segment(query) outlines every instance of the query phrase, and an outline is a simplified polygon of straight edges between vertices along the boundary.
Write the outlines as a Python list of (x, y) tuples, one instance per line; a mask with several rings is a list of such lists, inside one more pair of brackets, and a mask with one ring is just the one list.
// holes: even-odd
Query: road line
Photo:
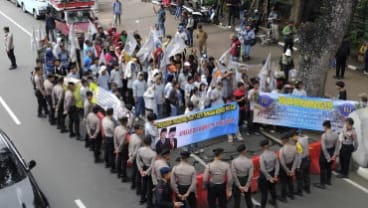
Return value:
[[(348, 178), (343, 178), (341, 179), (348, 183), (364, 192), (367, 194), (368, 194), (368, 189), (364, 187), (352, 180)], [(333, 172), (333, 173), (335, 176), (339, 174), (338, 173), (334, 171)]]
[(29, 36), (31, 37), (32, 36), (31, 32), (30, 32), (26, 29), (11, 18), (7, 15), (1, 11), (0, 10), (0, 15), (1, 15), (6, 18), (6, 19), (12, 23), (24, 32)]
[(75, 199), (77, 200), (74, 200), (76, 204), (79, 208), (86, 208), (86, 207), (80, 199)]
[(0, 97), (0, 102), (4, 108), (8, 113), (15, 123), (17, 125), (21, 125), (21, 123), (17, 117), (10, 108), (7, 104), (3, 99), (4, 98)]

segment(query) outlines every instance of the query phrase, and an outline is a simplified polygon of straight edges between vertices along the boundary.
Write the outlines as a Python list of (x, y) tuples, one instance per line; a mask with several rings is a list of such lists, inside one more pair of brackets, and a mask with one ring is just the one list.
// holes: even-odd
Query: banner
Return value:
[[(238, 127), (239, 111), (237, 103), (231, 103), (225, 105), (217, 106), (207, 109), (190, 114), (158, 120), (155, 123), (159, 130), (159, 134), (160, 138), (164, 138), (171, 141), (174, 140), (176, 145), (175, 148), (185, 146), (191, 144), (200, 142), (223, 135), (234, 134), (237, 132)], [(155, 142), (159, 141), (158, 137)]]
[(322, 125), (323, 121), (330, 120), (333, 129), (339, 129), (343, 127), (345, 118), (348, 117), (351, 112), (355, 111), (357, 102), (353, 101), (347, 101), (326, 99), (322, 98), (306, 97), (300, 97), (281, 94), (265, 93), (261, 93), (258, 98), (254, 111), (254, 122), (258, 123), (304, 129), (320, 131), (323, 131)]

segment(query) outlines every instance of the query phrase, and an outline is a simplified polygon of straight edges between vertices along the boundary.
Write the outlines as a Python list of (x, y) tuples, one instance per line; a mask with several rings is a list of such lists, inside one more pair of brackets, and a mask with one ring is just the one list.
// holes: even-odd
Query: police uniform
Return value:
[[(126, 126), (120, 125), (115, 128), (114, 133), (114, 145), (115, 153), (118, 154), (116, 164), (116, 168), (119, 179), (121, 177), (123, 182), (127, 182), (127, 171), (128, 151), (129, 142), (128, 139), (129, 135), (129, 131)], [(124, 117), (120, 119), (126, 119), (126, 123), (127, 121), (127, 117)]]
[[(76, 100), (74, 94), (74, 93), (72, 90), (68, 89), (65, 94), (64, 103), (64, 111), (68, 114), (69, 120), (69, 127), (70, 135), (68, 136), (72, 137), (77, 136), (78, 141), (80, 139), (79, 122), (79, 118), (78, 111), (76, 105)], [(68, 83), (69, 87), (70, 85), (74, 86), (74, 83)]]
[[(291, 173), (295, 173), (297, 162), (296, 148), (295, 145), (292, 145), (288, 143), (287, 143), (280, 149), (279, 154), (279, 156), (281, 168), (280, 172), (281, 188), (281, 201), (286, 201), (286, 197), (288, 196), (289, 198), (294, 199), (294, 191), (293, 176), (288, 175)], [(287, 140), (288, 142), (291, 135), (290, 133), (286, 133), (282, 136), (282, 140)]]
[(138, 149), (140, 148), (142, 143), (142, 138), (141, 140), (140, 136), (135, 133), (131, 135), (128, 148), (129, 156), (129, 160), (131, 161), (132, 165), (132, 183), (131, 188), (133, 189), (137, 188), (136, 191), (137, 195), (140, 195), (141, 183), (141, 179), (140, 174), (138, 171), (138, 169), (136, 161), (136, 157)]
[(344, 127), (342, 131), (339, 136), (340, 146), (339, 144), (339, 149), (340, 169), (340, 173), (339, 177), (343, 178), (348, 177), (349, 170), (351, 157), (353, 152), (357, 149), (358, 145), (357, 135), (354, 128), (350, 130), (348, 130)]
[(137, 154), (137, 166), (140, 173), (144, 172), (145, 174), (146, 175), (142, 175), (142, 189), (140, 203), (142, 204), (146, 202), (147, 202), (148, 207), (152, 207), (152, 189), (153, 187), (151, 173), (152, 169), (152, 165), (156, 159), (156, 152), (155, 152), (148, 146), (144, 146), (140, 148), (139, 147)]
[(104, 151), (105, 167), (107, 168), (111, 168), (111, 172), (115, 172), (115, 166), (114, 147), (114, 142), (113, 138), (115, 125), (110, 116), (105, 116), (102, 121), (102, 125), (104, 134)]
[[(238, 157), (232, 161), (231, 165), (232, 175), (233, 173), (234, 186), (233, 190), (234, 196), (234, 208), (240, 208), (241, 197), (241, 193), (244, 193), (245, 200), (247, 205), (247, 208), (252, 208), (253, 204), (251, 198), (251, 191), (250, 187), (254, 169), (252, 160), (245, 156), (241, 155), (238, 156), (240, 157)], [(241, 144), (237, 149), (238, 152), (241, 153), (246, 150), (245, 144)], [(247, 187), (249, 191), (245, 192), (244, 192), (239, 189), (243, 187)]]
[(94, 152), (94, 159), (95, 163), (97, 163), (99, 158), (98, 157), (97, 151), (95, 151), (96, 145), (96, 140), (101, 140), (101, 135), (100, 130), (101, 132), (100, 125), (100, 121), (98, 117), (95, 112), (91, 112), (87, 115), (85, 123), (86, 127), (86, 134), (88, 138), (90, 147)]
[(47, 114), (48, 114), (47, 104), (45, 98), (46, 93), (44, 87), (43, 82), (44, 84), (44, 78), (40, 75), (36, 74), (34, 77), (35, 87), (35, 93), (38, 103), (38, 117), (42, 117), (42, 110), (44, 110), (44, 113)]
[[(172, 200), (172, 190), (169, 184), (169, 182), (161, 178), (159, 180), (158, 178), (157, 184), (155, 190), (156, 207), (159, 208), (173, 208), (174, 206), (174, 204)], [(168, 174), (170, 172), (170, 168), (168, 167), (164, 167), (160, 169), (160, 175)]]
[[(176, 193), (177, 197), (177, 200), (182, 202), (184, 203), (184, 207), (191, 208), (195, 208), (196, 206), (196, 198), (195, 194), (196, 190), (196, 172), (194, 166), (190, 165), (186, 160), (189, 158), (190, 154), (189, 152), (185, 151), (181, 153), (181, 162), (177, 165), (173, 167), (170, 181), (172, 189)], [(188, 197), (184, 200), (179, 197), (179, 195), (183, 195), (187, 194), (188, 192)]]
[[(278, 177), (279, 173), (280, 166), (279, 161), (276, 154), (272, 151), (268, 150), (268, 148), (266, 148), (260, 156), (259, 158), (260, 164), (260, 175), (258, 181), (258, 185), (260, 189), (261, 193), (261, 207), (264, 208), (266, 207), (267, 200), (268, 196), (268, 192), (270, 192), (271, 196), (271, 203), (275, 206), (277, 206), (276, 197), (276, 190), (275, 188), (276, 182), (271, 182), (272, 179)], [(265, 148), (269, 144), (268, 140), (262, 140), (260, 146)]]
[[(218, 199), (218, 204), (220, 208), (226, 208), (227, 202), (226, 195), (227, 191), (232, 192), (232, 176), (230, 166), (229, 164), (225, 162), (218, 159), (214, 159), (214, 161), (208, 164), (205, 169), (203, 177), (203, 182), (206, 187), (207, 185), (208, 193), (208, 207), (216, 207), (216, 202)], [(223, 153), (224, 149), (218, 148), (213, 150), (215, 156), (219, 156)]]
[(305, 137), (298, 136), (297, 143), (296, 142), (297, 160), (296, 170), (297, 188), (297, 194), (302, 196), (302, 192), (304, 188), (305, 192), (310, 193), (310, 163), (309, 148), (309, 144), (308, 139), (309, 138)]
[(171, 154), (169, 149), (165, 149), (160, 152), (161, 158), (154, 161), (152, 169), (152, 182), (154, 186), (156, 186), (159, 179), (161, 179), (161, 176), (160, 169), (164, 167), (169, 167), (168, 161), (166, 161), (163, 157), (163, 156)]
[(53, 89), (51, 94), (53, 107), (55, 108), (55, 112), (57, 125), (57, 128), (60, 129), (61, 133), (65, 133), (66, 131), (65, 122), (64, 107), (64, 98), (65, 92), (63, 87), (63, 83), (62, 79), (64, 78), (59, 78), (58, 83)]
[(48, 75), (48, 79), (45, 80), (43, 84), (44, 86), (45, 94), (45, 98), (48, 105), (49, 111), (49, 123), (52, 125), (56, 124), (55, 123), (55, 113), (52, 102), (52, 93), (54, 85), (49, 79), (53, 77), (53, 75)]
[(330, 159), (334, 156), (333, 155), (337, 153), (336, 149), (336, 145), (338, 140), (338, 134), (330, 130), (322, 134), (321, 139), (321, 150), (319, 159), (320, 171), (320, 184), (315, 185), (319, 188), (320, 188), (324, 189), (326, 184), (331, 184), (332, 168), (331, 168), (333, 161)]

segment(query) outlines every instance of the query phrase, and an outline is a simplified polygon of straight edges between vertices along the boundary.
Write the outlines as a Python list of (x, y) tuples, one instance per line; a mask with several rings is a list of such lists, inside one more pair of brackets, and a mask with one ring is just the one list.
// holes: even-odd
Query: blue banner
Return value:
[(321, 98), (292, 96), (283, 94), (261, 93), (257, 100), (257, 104), (254, 111), (254, 122), (258, 123), (304, 129), (321, 131), (323, 130), (322, 123), (326, 120), (330, 120), (334, 129), (339, 129), (343, 127), (345, 118), (356, 109), (357, 102), (353, 101), (334, 100)]
[(172, 148), (176, 148), (203, 141), (224, 135), (233, 134), (237, 132), (239, 115), (239, 109), (237, 103), (232, 103), (213, 107), (186, 115), (184, 115), (157, 120), (155, 123), (159, 131), (159, 138), (157, 138), (155, 142), (162, 141), (166, 141), (172, 144)]

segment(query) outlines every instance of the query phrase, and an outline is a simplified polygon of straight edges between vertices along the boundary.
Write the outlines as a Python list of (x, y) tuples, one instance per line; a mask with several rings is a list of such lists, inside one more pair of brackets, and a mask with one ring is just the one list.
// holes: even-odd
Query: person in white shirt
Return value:
[(307, 96), (307, 94), (305, 90), (303, 88), (303, 83), (301, 81), (297, 81), (295, 84), (295, 88), (293, 90), (292, 95), (297, 96), (303, 96), (303, 97)]
[(104, 151), (105, 155), (104, 156), (105, 162), (105, 166), (111, 168), (111, 172), (116, 172), (114, 158), (114, 140), (113, 140), (115, 125), (113, 121), (113, 114), (114, 112), (112, 108), (108, 108), (106, 112), (106, 116), (103, 118), (102, 123), (102, 127), (104, 134)]
[(194, 109), (194, 111), (199, 111), (201, 107), (200, 108), (201, 102), (201, 97), (199, 95), (199, 89), (196, 87), (195, 86), (191, 92), (190, 102), (192, 102)]
[(154, 91), (157, 107), (157, 116), (158, 118), (162, 118), (163, 116), (163, 108), (165, 100), (164, 91), (164, 87), (162, 83), (162, 79), (161, 75), (157, 75), (155, 79), (156, 79), (156, 81), (154, 85)]
[(122, 79), (123, 78), (122, 73), (119, 68), (119, 66), (117, 63), (115, 66), (114, 64), (114, 69), (111, 71), (110, 76), (110, 83), (115, 83), (118, 90), (122, 95), (122, 90), (123, 86)]
[(153, 39), (156, 46), (157, 43), (161, 43), (164, 35), (162, 29), (161, 31), (158, 24), (155, 24), (155, 27), (153, 31), (152, 29), (153, 35)]
[(154, 150), (157, 142), (159, 138), (159, 135), (157, 127), (155, 125), (155, 119), (156, 119), (154, 114), (152, 113), (151, 113), (147, 115), (147, 120), (144, 127), (145, 133), (145, 137), (150, 136), (152, 140), (151, 148)]
[(220, 81), (218, 82), (217, 83), (216, 88), (211, 91), (210, 96), (211, 102), (211, 106), (216, 106), (225, 104), (224, 103), (224, 101), (222, 95), (222, 82)]
[(192, 76), (189, 76), (186, 85), (185, 83), (184, 93), (185, 99), (185, 103), (189, 103), (188, 102), (190, 99), (192, 90), (193, 90), (195, 86), (194, 85), (194, 80)]
[(207, 99), (208, 98), (207, 95), (207, 87), (205, 83), (201, 83), (199, 87), (199, 94), (200, 100), (199, 109), (202, 110), (205, 108)]
[(72, 65), (70, 71), (67, 76), (67, 78), (71, 78), (78, 79), (80, 78), (80, 76), (78, 72), (77, 67), (74, 65)]
[(98, 86), (106, 90), (109, 90), (109, 74), (107, 73), (106, 66), (105, 67), (104, 65), (100, 67), (99, 75), (97, 79), (97, 82)]
[(147, 88), (147, 89), (144, 93), (143, 98), (144, 96), (144, 100), (146, 112), (147, 115), (149, 112), (153, 112), (156, 116), (157, 114), (157, 105), (155, 97), (155, 85), (151, 85), (153, 86)]
[(247, 135), (254, 133), (257, 135), (259, 134), (258, 131), (257, 127), (258, 127), (254, 122), (253, 124), (254, 113), (254, 109), (256, 104), (259, 97), (259, 92), (260, 94), (259, 87), (259, 82), (258, 80), (254, 80), (253, 83), (253, 89), (251, 89), (248, 93), (248, 98), (250, 105), (250, 110), (249, 112), (247, 124), (248, 124), (247, 131), (248, 129)]

